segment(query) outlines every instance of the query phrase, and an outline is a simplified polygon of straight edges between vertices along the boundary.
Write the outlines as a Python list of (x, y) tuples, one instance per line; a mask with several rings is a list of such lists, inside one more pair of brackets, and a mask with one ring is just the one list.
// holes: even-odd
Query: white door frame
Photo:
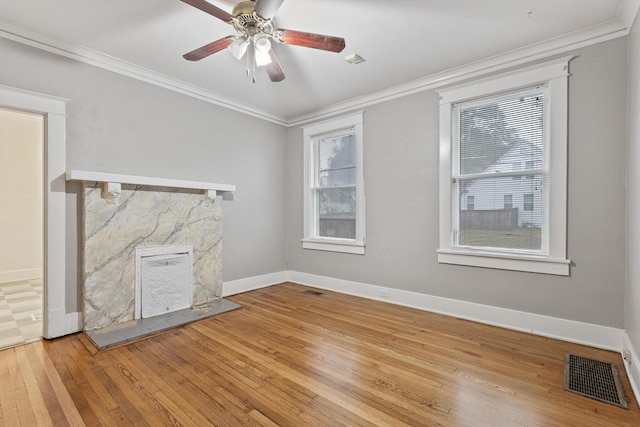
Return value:
[(66, 167), (66, 99), (0, 85), (0, 106), (14, 109), (43, 114), (45, 119), (44, 140), (44, 257), (44, 278), (44, 338), (52, 338), (75, 332), (81, 329), (81, 313), (66, 313), (66, 191), (65, 171)]

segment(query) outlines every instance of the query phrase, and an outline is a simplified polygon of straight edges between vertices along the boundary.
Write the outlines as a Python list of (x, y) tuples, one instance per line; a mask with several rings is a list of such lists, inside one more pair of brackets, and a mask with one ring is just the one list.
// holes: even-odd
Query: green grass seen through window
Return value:
[(459, 244), (465, 246), (517, 249), (541, 250), (541, 228), (518, 228), (510, 230), (479, 230), (471, 229), (461, 230)]

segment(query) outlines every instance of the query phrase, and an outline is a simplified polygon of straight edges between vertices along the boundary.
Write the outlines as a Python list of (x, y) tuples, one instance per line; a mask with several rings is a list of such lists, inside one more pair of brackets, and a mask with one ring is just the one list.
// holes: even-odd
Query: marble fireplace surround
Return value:
[(193, 245), (192, 295), (194, 307), (205, 305), (221, 299), (222, 283), (222, 198), (217, 196), (222, 193), (236, 191), (233, 185), (72, 170), (67, 172), (67, 181), (83, 181), (82, 221), (83, 259), (83, 314), (85, 331), (106, 328), (129, 322), (135, 318), (136, 298), (136, 249), (142, 248), (173, 245)]

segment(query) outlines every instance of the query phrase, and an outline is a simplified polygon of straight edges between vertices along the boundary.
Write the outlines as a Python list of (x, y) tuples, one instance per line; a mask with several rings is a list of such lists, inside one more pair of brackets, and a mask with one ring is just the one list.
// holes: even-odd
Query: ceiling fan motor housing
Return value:
[(249, 38), (259, 35), (265, 35), (273, 38), (274, 29), (271, 19), (265, 19), (259, 16), (255, 11), (255, 1), (242, 1), (234, 6), (232, 13), (233, 17), (232, 24), (236, 30), (241, 36)]

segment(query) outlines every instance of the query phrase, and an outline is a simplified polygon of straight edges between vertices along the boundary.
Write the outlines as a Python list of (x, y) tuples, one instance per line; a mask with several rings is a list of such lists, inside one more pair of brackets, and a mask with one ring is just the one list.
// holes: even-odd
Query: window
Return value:
[[(438, 251), (438, 261), (444, 263), (563, 275), (569, 275), (569, 263), (566, 256), (567, 93), (568, 57), (463, 86), (442, 90), (440, 112), (440, 247)], [(468, 203), (470, 196), (474, 201), (474, 212), (469, 212)], [(514, 197), (519, 205), (514, 206)]]
[(523, 203), (523, 210), (526, 211), (533, 211), (534, 209), (534, 194), (524, 194)]
[(509, 194), (508, 195), (504, 195), (503, 200), (503, 209), (512, 209), (513, 207), (513, 195)]
[(474, 210), (475, 208), (475, 197), (473, 196), (467, 196), (467, 210)]
[[(535, 161), (531, 160), (532, 161), (526, 161), (526, 168), (527, 170), (531, 170), (535, 168)], [(533, 179), (533, 175), (528, 175), (527, 178), (529, 179)]]
[[(519, 162), (513, 162), (512, 165), (512, 171), (520, 171), (521, 169), (521, 163)], [(512, 179), (517, 180), (522, 178), (522, 176), (520, 175), (513, 175)]]
[(304, 229), (303, 248), (360, 254), (364, 254), (365, 239), (364, 214), (363, 143), (363, 112), (303, 128), (305, 177), (304, 186)]

